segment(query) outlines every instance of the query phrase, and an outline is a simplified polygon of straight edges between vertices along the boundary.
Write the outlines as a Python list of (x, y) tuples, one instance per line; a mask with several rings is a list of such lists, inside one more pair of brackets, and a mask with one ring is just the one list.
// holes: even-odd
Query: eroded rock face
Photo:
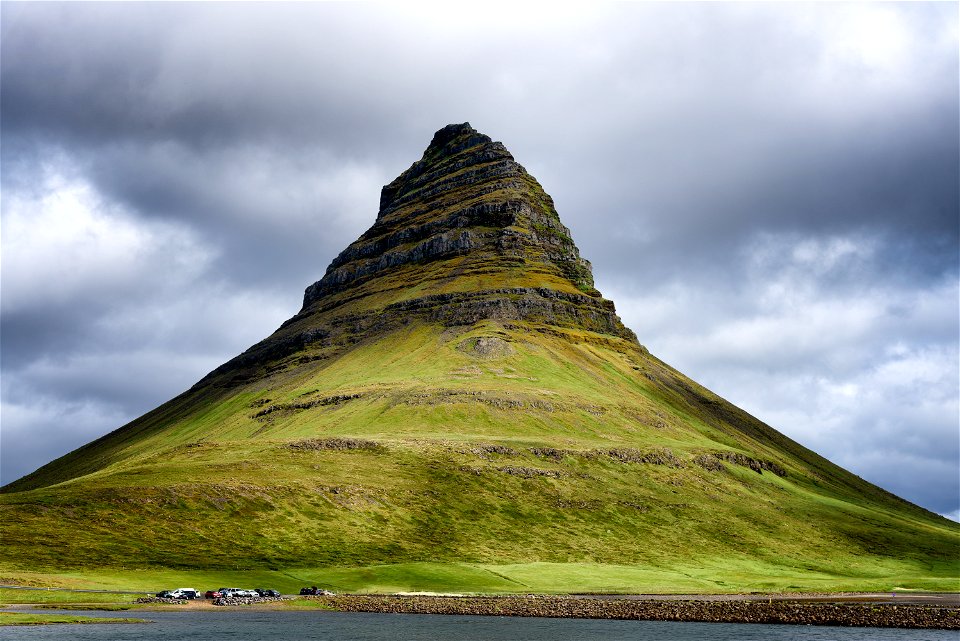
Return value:
[[(276, 334), (255, 345), (212, 372), (210, 376), (245, 367), (282, 359), (310, 347), (348, 346), (372, 336), (395, 330), (415, 320), (422, 320), (450, 327), (469, 326), (485, 320), (508, 321), (523, 321), (569, 329), (605, 334), (636, 342), (635, 334), (623, 325), (615, 312), (611, 301), (582, 294), (573, 294), (542, 288), (515, 288), (432, 295), (406, 300), (364, 313), (336, 315), (336, 308), (319, 315), (323, 324), (280, 336)], [(300, 321), (310, 323), (314, 315), (302, 312), (287, 323), (295, 325)]]
[[(322, 279), (306, 288), (302, 310), (282, 325), (276, 333), (214, 371), (210, 376), (267, 366), (265, 372), (237, 375), (221, 384), (230, 386), (273, 371), (273, 364), (305, 350), (348, 346), (419, 320), (451, 327), (469, 326), (484, 321), (517, 322), (591, 332), (636, 342), (635, 334), (622, 324), (611, 301), (604, 299), (594, 287), (590, 263), (583, 259), (556, 211), (552, 199), (502, 145), (463, 122), (438, 130), (422, 158), (383, 188), (376, 223), (332, 261)], [(499, 353), (492, 344), (476, 351), (481, 358)], [(298, 360), (324, 357), (313, 355)]]
[(551, 199), (502, 144), (464, 124), (446, 126), (437, 132), (422, 158), (382, 189), (379, 212), (375, 224), (332, 262), (323, 278), (305, 290), (304, 309), (332, 294), (342, 293), (374, 278), (387, 277), (398, 267), (470, 255), (473, 264), (498, 259), (555, 274), (568, 279), (576, 288), (597, 298), (589, 262), (581, 258), (568, 230), (560, 221)]
[(493, 336), (482, 336), (465, 340), (458, 345), (458, 349), (462, 352), (480, 359), (497, 359), (511, 354), (515, 352), (514, 348), (506, 341), (500, 338)]

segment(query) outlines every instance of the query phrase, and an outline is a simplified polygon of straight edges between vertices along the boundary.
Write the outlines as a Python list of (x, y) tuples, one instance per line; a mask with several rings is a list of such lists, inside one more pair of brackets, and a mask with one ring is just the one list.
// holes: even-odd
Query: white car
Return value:
[(184, 599), (194, 599), (198, 598), (199, 594), (197, 590), (190, 588), (179, 588), (174, 590), (170, 591), (171, 598)]

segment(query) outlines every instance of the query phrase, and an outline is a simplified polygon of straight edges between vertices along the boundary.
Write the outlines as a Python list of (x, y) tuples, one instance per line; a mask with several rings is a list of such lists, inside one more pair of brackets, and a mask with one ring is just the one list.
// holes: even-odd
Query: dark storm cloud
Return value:
[[(773, 120), (758, 113), (712, 114), (712, 102), (690, 123), (682, 114), (665, 121), (655, 133), (617, 126), (618, 140), (584, 141), (558, 155), (570, 159), (556, 171), (581, 176), (575, 184), (557, 179), (553, 196), (569, 210), (588, 212), (590, 220), (608, 224), (583, 228), (578, 236), (587, 247), (596, 240), (598, 250), (594, 255), (609, 260), (618, 271), (629, 269), (639, 244), (651, 258), (642, 274), (648, 283), (660, 282), (676, 271), (676, 250), (703, 268), (716, 263), (744, 244), (755, 230), (822, 233), (879, 232), (890, 237), (886, 266), (892, 274), (905, 271), (922, 280), (956, 267), (958, 193), (957, 100), (955, 93), (935, 97), (917, 113), (878, 113), (873, 103), (882, 96), (861, 95), (850, 110), (855, 123), (841, 128), (828, 120), (835, 115), (819, 105), (792, 117)], [(936, 86), (952, 83), (958, 72), (956, 65), (945, 65)], [(615, 226), (622, 231), (612, 239), (603, 234), (606, 226)], [(708, 101), (723, 86), (704, 88)], [(597, 193), (605, 194), (602, 203), (590, 198)], [(587, 162), (578, 167), (585, 147)]]
[(416, 87), (437, 79), (421, 76), (425, 54), (415, 35), (403, 37), (382, 9), (362, 5), (333, 9), (321, 6), (282, 7), (252, 4), (228, 6), (194, 5), (103, 7), (51, 4), (43, 7), (5, 6), (5, 48), (17, 56), (4, 56), (4, 124), (15, 132), (28, 131), (33, 138), (99, 150), (124, 142), (136, 145), (172, 143), (190, 152), (218, 150), (244, 144), (296, 150), (335, 149), (339, 156), (374, 152), (383, 159), (383, 134), (392, 130), (391, 145), (412, 117), (401, 109), (413, 101), (408, 81)]
[(943, 513), (957, 510), (956, 464), (958, 165), (957, 8), (951, 5), (877, 5), (603, 4), (591, 9), (512, 6), (506, 22), (501, 8), (316, 4), (106, 4), (2, 3), (3, 357), (4, 483), (147, 410), (265, 335), (298, 309), (303, 288), (321, 276), (328, 261), (374, 221), (380, 187), (418, 158), (436, 128), (465, 120), (504, 143), (554, 197), (605, 293), (614, 297), (626, 321), (657, 354), (789, 434), (873, 481)]

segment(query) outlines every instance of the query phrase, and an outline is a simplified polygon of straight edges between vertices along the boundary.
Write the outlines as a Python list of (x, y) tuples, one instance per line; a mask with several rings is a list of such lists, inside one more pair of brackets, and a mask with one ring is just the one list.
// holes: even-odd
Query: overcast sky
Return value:
[(593, 262), (597, 285), (651, 352), (778, 429), (864, 478), (954, 520), (960, 506), (958, 403), (958, 216), (959, 212), (958, 4), (595, 4), (553, 9), (516, 3), (478, 5), (1, 3), (2, 83), (2, 483), (6, 483), (159, 405), (276, 328), (299, 309), (304, 288), (321, 276), (332, 258), (375, 221), (380, 188), (421, 156), (435, 129), (463, 120), (505, 144), (553, 196), (583, 255)]

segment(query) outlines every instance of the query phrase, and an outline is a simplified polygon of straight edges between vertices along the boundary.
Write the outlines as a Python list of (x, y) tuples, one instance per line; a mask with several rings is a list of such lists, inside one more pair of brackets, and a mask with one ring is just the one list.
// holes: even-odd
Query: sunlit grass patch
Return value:
[(66, 614), (47, 614), (0, 612), (0, 626), (17, 626), (63, 624), (114, 624), (147, 623), (148, 621), (143, 619), (129, 618), (91, 617)]

